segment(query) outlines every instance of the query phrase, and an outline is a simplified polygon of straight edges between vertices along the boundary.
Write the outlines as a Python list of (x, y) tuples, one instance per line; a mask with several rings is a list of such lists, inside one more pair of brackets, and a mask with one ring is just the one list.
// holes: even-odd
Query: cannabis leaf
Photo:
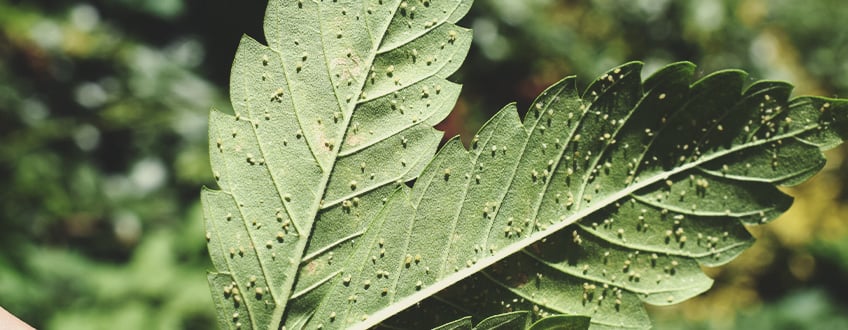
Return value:
[(441, 134), (430, 127), (445, 117), (458, 96), (459, 86), (443, 79), (457, 69), (469, 46), (470, 32), (452, 24), (467, 12), (471, 1), (272, 1), (267, 10), (265, 31), (269, 47), (244, 37), (234, 61), (231, 88), (234, 116), (213, 111), (210, 116), (210, 155), (220, 189), (202, 191), (209, 249), (216, 271), (208, 275), (222, 328), (363, 328), (373, 326), (424, 300), (414, 324), (400, 315), (401, 326), (434, 326), (468, 315), (484, 317), (522, 309), (543, 317), (550, 314), (588, 315), (594, 327), (648, 327), (642, 303), (671, 304), (705, 291), (712, 283), (697, 266), (725, 264), (753, 241), (741, 223), (762, 223), (784, 212), (792, 201), (773, 186), (800, 183), (824, 166), (821, 150), (840, 144), (848, 133), (848, 103), (844, 100), (808, 97), (789, 100), (790, 84), (765, 81), (746, 86), (744, 73), (732, 70), (715, 73), (690, 84), (695, 67), (690, 63), (671, 64), (642, 82), (640, 62), (615, 68), (580, 92), (570, 77), (545, 90), (521, 121), (514, 104), (501, 110), (476, 134), (468, 150), (454, 137), (433, 157)]
[[(699, 265), (716, 266), (730, 261), (754, 241), (742, 224), (760, 224), (776, 217), (788, 208), (793, 200), (774, 187), (798, 184), (822, 168), (825, 160), (821, 152), (842, 142), (848, 132), (848, 103), (844, 100), (804, 97), (788, 100), (792, 86), (783, 82), (760, 81), (744, 88), (745, 73), (735, 70), (716, 72), (690, 85), (695, 67), (690, 63), (674, 63), (641, 82), (641, 63), (629, 63), (607, 72), (580, 94), (570, 77), (542, 92), (521, 123), (514, 106), (505, 107), (475, 135), (469, 152), (449, 142), (425, 170), (410, 193), (410, 199), (454, 205), (445, 208), (461, 215), (447, 217), (463, 228), (425, 235), (428, 241), (450, 236), (453, 241), (441, 242), (442, 269), (466, 276), (487, 266), (492, 266), (439, 294), (436, 300), (414, 312), (437, 310), (443, 315), (474, 315), (482, 317), (507, 310), (532, 310), (538, 314), (559, 313), (591, 316), (594, 328), (646, 328), (650, 326), (642, 302), (661, 305), (679, 302), (707, 290), (713, 282), (701, 272)], [(443, 168), (467, 174), (456, 183), (439, 175)], [(422, 201), (416, 209), (428, 213)], [(434, 286), (445, 281), (434, 276)]]
[(286, 324), (303, 324), (310, 316), (297, 310), (348, 272), (346, 263), (316, 265), (317, 259), (345, 249), (364, 233), (372, 216), (380, 211), (380, 199), (392, 193), (394, 183), (414, 179), (431, 158), (442, 135), (431, 127), (447, 116), (459, 93), (459, 86), (444, 79), (458, 68), (469, 47), (470, 31), (451, 24), (468, 12), (471, 1), (423, 1), (414, 5), (401, 0), (343, 1), (270, 1), (266, 14), (265, 27), (267, 47), (248, 37), (242, 37), (231, 74), (231, 99), (236, 114), (230, 115), (215, 111), (210, 114), (210, 157), (220, 191), (204, 189), (202, 196), (208, 232), (208, 246), (216, 272), (208, 274), (222, 325), (237, 328), (278, 328), (286, 311)]
[[(774, 186), (799, 184), (820, 169), (825, 161), (820, 151), (840, 144), (848, 133), (848, 104), (845, 100), (805, 97), (789, 100), (790, 84), (762, 80), (746, 87), (744, 72), (733, 70), (714, 73), (691, 84), (695, 67), (690, 63), (674, 63), (641, 82), (641, 63), (629, 63), (609, 71), (580, 93), (570, 77), (542, 92), (521, 123), (512, 104), (497, 114), (476, 135), (468, 152), (455, 142), (444, 147), (409, 192), (410, 199), (433, 201), (458, 213), (456, 225), (464, 228), (426, 235), (429, 241), (451, 236), (452, 242), (438, 242), (455, 250), (442, 249), (450, 280), (458, 274), (468, 277), (413, 313), (437, 310), (440, 315), (474, 315), (480, 317), (510, 310), (532, 310), (542, 316), (552, 313), (589, 315), (594, 328), (645, 328), (651, 326), (641, 302), (662, 305), (680, 302), (708, 289), (713, 282), (701, 272), (699, 265), (716, 266), (730, 261), (754, 241), (742, 224), (759, 224), (774, 218), (790, 207), (791, 199)], [(442, 168), (467, 173), (458, 184), (440, 176)], [(429, 212), (423, 202), (417, 206), (418, 214)], [(434, 277), (434, 286), (445, 280)]]

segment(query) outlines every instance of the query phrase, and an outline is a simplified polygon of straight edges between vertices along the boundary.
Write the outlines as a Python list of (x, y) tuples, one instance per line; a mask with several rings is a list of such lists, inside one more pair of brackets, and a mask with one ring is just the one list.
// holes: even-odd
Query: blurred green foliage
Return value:
[[(244, 32), (262, 41), (261, 24), (265, 1), (138, 0), (30, 1), (0, 0), (0, 219), (0, 305), (36, 327), (51, 329), (155, 329), (210, 328), (215, 324), (204, 272), (209, 269), (197, 196), (200, 185), (213, 184), (207, 156), (206, 117), (210, 107), (229, 108), (226, 82), (239, 36)], [(755, 79), (783, 79), (797, 84), (799, 93), (846, 97), (848, 83), (848, 26), (839, 23), (848, 13), (841, 0), (794, 1), (788, 0), (479, 0), (462, 24), (475, 29), (474, 47), (457, 79), (466, 85), (454, 113), (440, 126), (448, 137), (461, 133), (467, 138), (497, 109), (514, 100), (524, 109), (542, 89), (565, 76), (575, 74), (585, 83), (610, 67), (628, 60), (645, 60), (647, 73), (671, 61), (688, 60), (700, 65), (701, 73), (732, 67), (748, 70)], [(786, 216), (765, 227), (751, 228), (761, 241), (731, 265), (709, 271), (717, 280), (715, 290), (682, 305), (653, 309), (658, 328), (846, 328), (848, 293), (841, 283), (848, 275), (848, 188), (848, 147), (829, 153), (829, 166), (811, 182), (788, 191), (797, 197), (795, 206)]]

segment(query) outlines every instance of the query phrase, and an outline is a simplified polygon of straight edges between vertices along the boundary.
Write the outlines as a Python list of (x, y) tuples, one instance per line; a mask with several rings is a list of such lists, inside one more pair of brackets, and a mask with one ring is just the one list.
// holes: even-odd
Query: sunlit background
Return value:
[[(22, 1), (0, 0), (0, 237), (0, 305), (34, 326), (49, 329), (204, 329), (216, 326), (205, 274), (211, 267), (206, 254), (198, 196), (201, 185), (214, 185), (207, 155), (206, 121), (209, 108), (228, 109), (228, 75), (241, 33), (263, 40), (261, 30), (265, 1), (179, 0)], [(672, 61), (689, 60), (699, 65), (699, 75), (730, 67), (749, 70), (751, 79), (781, 79), (795, 83), (796, 93), (848, 97), (848, 9), (843, 0), (693, 0), (689, 1), (633, 0), (562, 1), (547, 0), (479, 0), (461, 24), (474, 29), (474, 43), (463, 69), (453, 78), (466, 86), (454, 112), (441, 126), (448, 137), (461, 133), (466, 140), (494, 112), (513, 100), (523, 109), (547, 86), (567, 75), (578, 75), (583, 86), (606, 69), (629, 60), (644, 60), (646, 74)], [(785, 190), (797, 198), (789, 213), (768, 225), (750, 229), (760, 241), (733, 263), (706, 272), (716, 279), (714, 290), (677, 306), (650, 309), (657, 328), (848, 329), (848, 228), (848, 148), (844, 146), (827, 153), (829, 161), (823, 172), (804, 185)]]

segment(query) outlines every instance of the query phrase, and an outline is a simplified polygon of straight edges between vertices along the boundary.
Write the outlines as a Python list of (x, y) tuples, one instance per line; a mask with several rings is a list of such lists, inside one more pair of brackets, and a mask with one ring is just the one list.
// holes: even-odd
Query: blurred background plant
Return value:
[[(228, 112), (228, 74), (240, 34), (245, 33), (263, 41), (261, 30), (265, 1), (139, 0), (86, 1), (0, 0), (0, 204), (0, 305), (40, 329), (170, 329), (215, 327), (213, 308), (204, 275), (209, 266), (198, 202), (199, 186), (213, 184), (207, 156), (206, 115), (213, 106)], [(841, 0), (794, 1), (790, 0), (560, 0), (480, 0), (461, 24), (475, 29), (474, 46), (457, 79), (466, 85), (454, 113), (440, 126), (448, 137), (461, 133), (466, 140), (494, 111), (514, 100), (524, 109), (542, 89), (565, 76), (576, 74), (584, 85), (610, 67), (629, 60), (644, 60), (646, 75), (670, 61), (689, 60), (699, 65), (699, 75), (730, 67), (748, 70), (752, 79), (785, 79), (798, 85), (796, 93), (848, 97), (848, 26), (840, 23), (848, 14)], [(848, 328), (848, 290), (840, 283), (848, 277), (848, 160), (848, 146), (828, 152), (829, 164), (811, 182), (786, 190), (797, 198), (792, 210), (770, 225), (750, 228), (761, 241), (734, 262), (707, 272), (717, 280), (713, 291), (677, 306), (652, 308), (656, 328)]]

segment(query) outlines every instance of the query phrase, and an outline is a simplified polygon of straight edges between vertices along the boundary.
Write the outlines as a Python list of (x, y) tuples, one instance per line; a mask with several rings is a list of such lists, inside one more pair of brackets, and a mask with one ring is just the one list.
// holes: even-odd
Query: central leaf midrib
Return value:
[[(336, 98), (339, 108), (344, 109), (343, 127), (344, 131), (340, 136), (345, 137), (351, 128), (349, 123), (352, 119), (352, 115), (358, 105), (362, 103), (359, 99), (364, 89), (367, 79), (357, 79), (358, 86), (356, 98), (357, 102), (351, 102), (347, 107), (342, 103), (335, 83), (330, 79), (334, 89)], [(368, 69), (363, 71), (366, 76), (372, 70), (374, 61), (379, 54), (378, 50), (388, 31), (388, 27), (394, 19), (386, 20), (386, 25), (381, 28), (382, 34), (379, 39), (372, 39), (372, 47), (368, 54), (370, 55), (365, 62)], [(338, 161), (341, 150), (341, 146), (331, 151), (335, 154), (330, 158), (334, 160), (329, 164), (328, 168), (322, 168), (324, 171), (320, 184), (320, 191), (323, 191), (323, 196), (326, 196), (329, 179)], [(327, 70), (329, 70), (329, 61), (327, 57), (324, 35), (324, 25), (319, 22), (321, 36), (322, 52)], [(301, 260), (309, 239), (305, 235), (299, 239), (297, 247), (298, 255)], [(316, 219), (318, 212), (326, 207), (321, 208), (321, 201), (315, 201), (312, 206), (309, 214), (313, 214), (313, 219)], [(293, 293), (292, 289), (297, 282), (299, 275), (299, 268), (296, 268), (292, 277), (294, 279), (289, 286), (289, 294)], [(309, 223), (308, 233), (312, 233), (312, 227), (314, 220)], [(352, 196), (361, 195), (370, 190), (364, 190)], [(393, 18), (397, 10), (397, 7), (390, 14)], [(294, 112), (300, 122), (298, 111)], [(310, 148), (314, 154), (314, 148)], [(444, 24), (443, 20), (439, 25)], [(328, 76), (332, 74), (327, 72)]]
[[(335, 94), (340, 109), (346, 109), (341, 127), (345, 130), (344, 134), (339, 135), (344, 137), (350, 128), (350, 122), (352, 118), (352, 114), (358, 104), (357, 102), (353, 102), (346, 106), (342, 103), (337, 91)], [(323, 193), (323, 196), (326, 196), (327, 190), (327, 185), (330, 177), (335, 167), (341, 147), (332, 149), (334, 161), (329, 164), (329, 168), (325, 168), (320, 185), (320, 189)], [(376, 57), (379, 42), (375, 41), (369, 51), (369, 56), (366, 61), (368, 70), (363, 71), (366, 76), (373, 66), (373, 62)], [(327, 58), (324, 34), (325, 36), (323, 22), (319, 22), (322, 48), (321, 50), (325, 63), (325, 67), (329, 70), (329, 59)], [(310, 214), (313, 214), (313, 219), (310, 223), (312, 226), (320, 208), (320, 201), (317, 201), (312, 207)], [(367, 79), (357, 79), (359, 92), (357, 99), (363, 90)], [(387, 31), (387, 27), (392, 21), (388, 20), (386, 26), (382, 30), (384, 36)], [(333, 84), (334, 92), (337, 88), (331, 78), (330, 80)], [(329, 71), (327, 72), (328, 77), (332, 77)], [(302, 256), (303, 250), (301, 249), (300, 255)], [(394, 16), (394, 11), (390, 14)]]
[[(299, 278), (299, 267), (292, 267), (291, 276), (285, 276), (282, 285), (284, 292), (288, 292), (285, 300), (272, 296), (277, 301), (272, 317), (272, 321), (269, 325), (269, 329), (273, 328), (282, 323), (282, 317), (288, 304), (286, 303), (294, 293), (293, 289)], [(308, 225), (304, 228), (301, 228), (294, 251), (292, 258), (302, 261), (304, 253), (309, 241), (309, 234), (311, 235), (313, 226), (319, 210), (321, 202), (320, 198), (314, 198), (308, 214), (312, 215), (312, 221), (303, 221)], [(317, 162), (323, 171), (321, 180), (318, 185), (322, 195), (326, 195), (329, 178), (332, 173), (338, 158), (338, 154), (341, 148), (334, 148), (331, 159), (333, 159), (328, 168), (321, 165), (320, 161)], [(262, 147), (261, 140), (252, 122), (251, 127), (265, 161), (265, 166), (272, 181), (274, 181), (277, 194), (283, 204), (293, 223), (297, 223), (291, 215), (274, 178), (270, 172), (268, 160)], [(335, 97), (340, 109), (346, 109), (342, 127), (346, 132), (349, 128), (350, 122), (354, 108), (359, 104), (355, 102), (346, 107), (342, 103), (332, 79), (328, 79), (333, 86)], [(323, 22), (319, 20), (319, 24), (321, 39), (321, 51), (325, 66), (327, 77), (331, 77), (329, 70), (329, 61), (327, 57), (327, 49), (324, 37), (325, 34)], [(378, 46), (376, 40), (369, 53), (370, 56), (366, 62), (369, 70), (364, 73), (367, 75), (373, 65), (373, 62), (377, 54)], [(298, 122), (298, 126), (302, 129), (303, 127), (299, 109), (294, 104), (294, 100), (292, 97), (292, 105), (293, 113)], [(306, 139), (307, 146), (317, 161), (318, 159), (315, 155), (317, 147), (309, 144), (309, 139)], [(257, 256), (261, 268), (266, 279), (269, 279), (265, 269), (264, 261)], [(357, 98), (361, 95), (366, 79), (357, 79), (360, 83)], [(284, 76), (287, 82), (291, 82), (285, 69), (285, 64), (282, 62)], [(282, 58), (282, 51), (272, 48), (269, 44), (268, 48), (275, 52)], [(248, 229), (248, 234), (253, 244), (254, 249), (260, 245), (256, 245), (253, 238)], [(382, 30), (385, 36), (388, 25), (392, 22), (389, 19), (386, 26)], [(240, 207), (236, 202), (237, 206), (243, 215)], [(318, 7), (318, 11), (320, 12), (322, 8)], [(292, 92), (291, 84), (288, 84)], [(243, 220), (247, 219), (242, 216)], [(248, 110), (248, 114), (252, 113)]]

